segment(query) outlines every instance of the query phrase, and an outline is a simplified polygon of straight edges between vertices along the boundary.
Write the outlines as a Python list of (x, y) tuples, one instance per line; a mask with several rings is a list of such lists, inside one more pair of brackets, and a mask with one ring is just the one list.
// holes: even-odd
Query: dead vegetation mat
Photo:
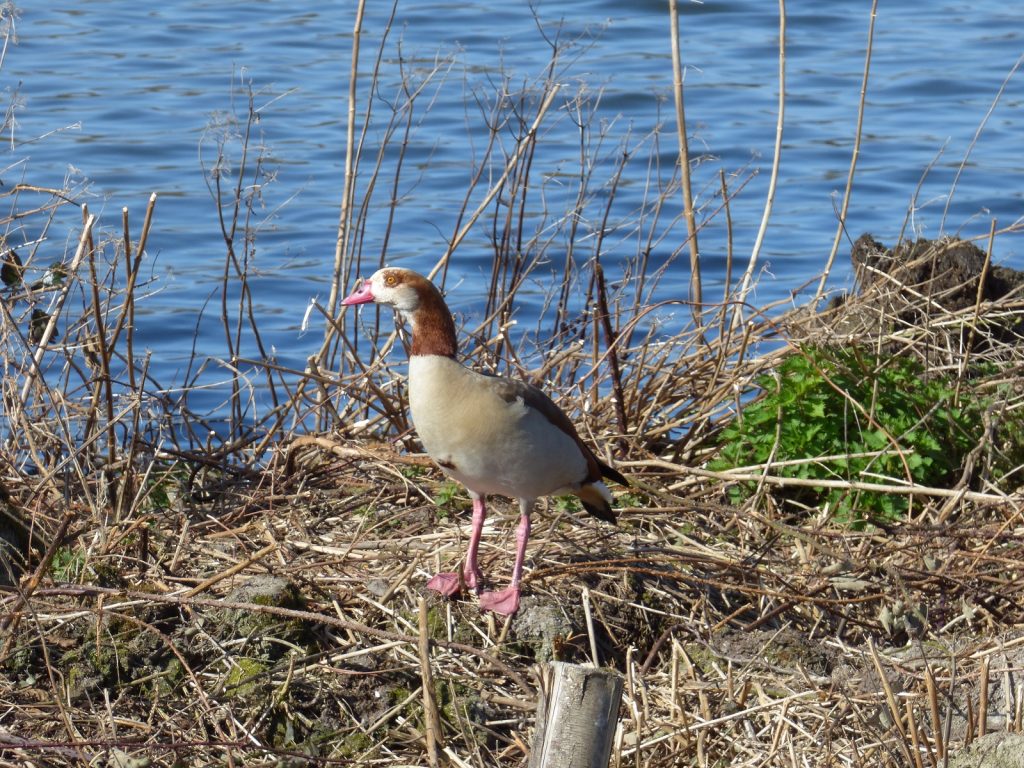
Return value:
[[(543, 664), (551, 659), (596, 663), (619, 669), (626, 681), (612, 760), (616, 766), (737, 765), (926, 766), (987, 730), (1021, 730), (1024, 651), (1024, 526), (1017, 489), (965, 476), (957, 488), (917, 489), (909, 519), (856, 528), (787, 501), (786, 482), (771, 482), (771, 466), (746, 469), (765, 480), (745, 503), (730, 503), (727, 490), (737, 477), (705, 470), (717, 429), (738, 408), (737, 394), (807, 338), (819, 343), (878, 343), (937, 361), (950, 359), (965, 336), (998, 368), (987, 379), (1018, 377), (1020, 353), (1002, 321), (998, 333), (978, 320), (1016, 316), (1014, 295), (959, 308), (924, 329), (863, 292), (830, 311), (878, 318), (881, 335), (800, 310), (747, 328), (716, 354), (690, 339), (677, 355), (648, 343), (642, 396), (631, 396), (616, 418), (592, 407), (586, 424), (623, 449), (616, 464), (632, 483), (618, 495), (619, 526), (602, 525), (557, 499), (536, 513), (521, 611), (509, 620), (480, 612), (473, 596), (448, 602), (426, 594), (424, 583), (437, 569), (458, 564), (467, 540), (469, 499), (408, 445), (339, 433), (283, 439), (260, 468), (218, 461), (201, 451), (152, 454), (161, 474), (145, 504), (124, 515), (31, 475), (4, 479), (4, 509), (28, 513), (35, 536), (26, 570), (3, 594), (0, 694), (0, 765), (384, 765), (525, 766)], [(496, 584), (507, 582), (514, 544), (514, 506), (497, 500), (481, 548), (483, 570)], [(617, 420), (638, 423), (649, 413), (646, 430), (616, 434)], [(101, 472), (89, 479), (90, 499), (106, 499)], [(670, 430), (696, 411), (689, 433)], [(752, 338), (770, 340), (754, 355)]]
[[(794, 754), (838, 764), (904, 765), (906, 744), (966, 740), (980, 726), (1020, 729), (1019, 679), (1024, 611), (1019, 575), (1024, 543), (1017, 504), (964, 504), (942, 524), (912, 521), (888, 531), (855, 532), (836, 526), (773, 519), (715, 501), (714, 487), (688, 482), (671, 503), (626, 507), (615, 529), (551, 507), (537, 518), (523, 608), (511, 621), (480, 613), (472, 598), (450, 602), (423, 597), (425, 580), (440, 565), (454, 565), (464, 544), (467, 500), (457, 496), (440, 509), (435, 474), (387, 446), (338, 443), (336, 454), (288, 481), (269, 470), (245, 494), (219, 501), (229, 512), (201, 515), (199, 507), (151, 520), (148, 540), (92, 545), (74, 580), (46, 577), (19, 606), (9, 593), (5, 634), (3, 756), (12, 765), (31, 756), (39, 765), (105, 764), (427, 764), (427, 726), (436, 728), (438, 759), (452, 765), (522, 765), (526, 761), (538, 684), (534, 666), (552, 658), (586, 662), (593, 657), (624, 672), (626, 683), (616, 758), (621, 765), (789, 764)], [(510, 567), (514, 509), (506, 507), (484, 539), (484, 570), (501, 582)], [(424, 715), (423, 668), (429, 668), (439, 720), (430, 726)], [(665, 476), (633, 466), (642, 483), (665, 484)], [(423, 620), (431, 643), (419, 642)]]

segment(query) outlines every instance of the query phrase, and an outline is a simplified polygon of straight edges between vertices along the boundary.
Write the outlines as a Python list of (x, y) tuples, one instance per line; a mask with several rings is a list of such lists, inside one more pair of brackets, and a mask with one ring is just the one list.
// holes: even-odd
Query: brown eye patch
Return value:
[(399, 283), (399, 279), (394, 273), (390, 273), (385, 276), (385, 285), (389, 287), (393, 287)]

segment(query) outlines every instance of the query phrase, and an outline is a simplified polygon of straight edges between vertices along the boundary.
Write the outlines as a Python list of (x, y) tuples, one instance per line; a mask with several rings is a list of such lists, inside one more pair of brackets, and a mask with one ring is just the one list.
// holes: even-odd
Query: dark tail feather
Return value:
[(609, 466), (598, 459), (596, 459), (598, 467), (602, 477), (610, 479), (623, 486), (629, 486), (629, 484), (625, 477), (615, 469)]
[[(577, 494), (585, 510), (591, 515), (609, 523), (616, 524), (616, 517), (614, 511), (602, 492), (592, 485), (588, 484), (581, 487)], [(604, 493), (607, 493), (607, 489), (604, 489)], [(600, 488), (604, 488), (603, 483)]]

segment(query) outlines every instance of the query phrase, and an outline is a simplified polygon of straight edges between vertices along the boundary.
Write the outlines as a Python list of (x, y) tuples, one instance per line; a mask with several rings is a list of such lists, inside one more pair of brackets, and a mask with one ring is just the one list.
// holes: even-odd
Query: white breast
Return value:
[(508, 399), (508, 388), (502, 386), (502, 380), (472, 371), (451, 358), (433, 355), (417, 355), (410, 358), (409, 375), (410, 407), (414, 424), (426, 451), (446, 472), (478, 494), (492, 494), (531, 499), (565, 489), (578, 487), (587, 475), (586, 460), (575, 440), (553, 424), (538, 410), (527, 405), (523, 398)]

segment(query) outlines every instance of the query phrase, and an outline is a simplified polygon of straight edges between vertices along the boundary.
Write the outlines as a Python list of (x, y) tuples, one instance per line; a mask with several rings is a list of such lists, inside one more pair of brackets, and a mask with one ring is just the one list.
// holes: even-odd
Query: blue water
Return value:
[[(155, 4), (110, 0), (56, 1), (22, 8), (0, 81), (18, 106), (6, 139), (5, 186), (20, 181), (47, 188), (88, 181), (88, 202), (105, 233), (119, 235), (122, 206), (128, 206), (136, 236), (150, 192), (160, 195), (144, 268), (147, 296), (139, 302), (137, 346), (153, 350), (153, 375), (167, 386), (180, 384), (194, 345), (203, 358), (226, 354), (217, 294), (226, 252), (207, 183), (216, 154), (217, 124), (233, 113), (244, 120), (250, 84), (260, 116), (256, 131), (274, 178), (262, 191), (252, 283), (263, 337), (280, 364), (299, 368), (319, 348), (322, 326), (302, 334), (300, 326), (310, 298), (328, 299), (343, 175), (347, 83), (355, 3), (177, 0)], [(562, 57), (562, 93), (545, 126), (532, 172), (554, 213), (568, 191), (558, 180), (575, 171), (580, 141), (564, 106), (579, 93), (594, 99), (593, 133), (605, 127), (602, 158), (615, 158), (622, 141), (637, 153), (622, 178), (609, 222), (622, 228), (606, 237), (610, 267), (638, 247), (628, 223), (644, 197), (654, 143), (640, 140), (664, 123), (657, 157), (669, 169), (675, 153), (666, 3), (652, 1), (540, 1), (532, 8), (525, 3), (401, 3), (381, 58), (381, 96), (391, 99), (405, 74), (417, 81), (437, 66), (445, 72), (430, 83), (430, 109), (417, 112), (385, 259), (428, 270), (443, 250), (487, 134), (477, 101), (490, 99), (505, 77), (513, 91), (542, 79), (554, 37), (571, 42)], [(1024, 6), (991, 0), (921, 4), (910, 0), (881, 0), (877, 22), (863, 143), (848, 220), (850, 241), (866, 230), (889, 242), (899, 234), (984, 236), (994, 218), (1003, 229), (1024, 217), (1024, 73), (1010, 79), (949, 200), (950, 185), (998, 91), (1024, 50)], [(783, 299), (821, 271), (831, 247), (853, 142), (871, 3), (787, 3), (787, 104), (779, 186), (761, 257), (755, 303)], [(687, 115), (697, 203), (715, 207), (721, 171), (734, 187), (753, 174), (731, 206), (736, 260), (747, 263), (768, 189), (777, 114), (777, 5), (759, 0), (681, 3)], [(454, 255), (449, 279), (454, 307), (470, 316), (481, 309), (490, 263), (490, 224), (482, 222)], [(727, 234), (720, 214), (700, 232), (706, 298), (721, 297)], [(363, 245), (366, 261), (373, 264), (383, 248), (393, 154), (389, 154)], [(370, 2), (362, 36), (361, 70), (372, 68), (392, 6)], [(76, 217), (65, 213), (49, 233), (38, 262), (46, 265), (74, 249)], [(388, 110), (378, 99), (366, 141), (365, 174), (384, 136)], [(995, 260), (1022, 268), (1020, 235), (1010, 232), (996, 238)], [(663, 285), (668, 294), (686, 296), (688, 256), (680, 253)], [(654, 254), (656, 262), (672, 258), (685, 231), (678, 224)], [(838, 290), (850, 284), (844, 241), (831, 284)], [(216, 410), (224, 395), (213, 388), (191, 406)], [(39, 236), (30, 223), (8, 232), (9, 244)], [(601, 216), (600, 195), (587, 216), (595, 228)], [(598, 188), (610, 177), (610, 164), (597, 168)], [(239, 142), (231, 139), (227, 152), (237, 166)], [(678, 216), (680, 204), (670, 199), (664, 218)]]

